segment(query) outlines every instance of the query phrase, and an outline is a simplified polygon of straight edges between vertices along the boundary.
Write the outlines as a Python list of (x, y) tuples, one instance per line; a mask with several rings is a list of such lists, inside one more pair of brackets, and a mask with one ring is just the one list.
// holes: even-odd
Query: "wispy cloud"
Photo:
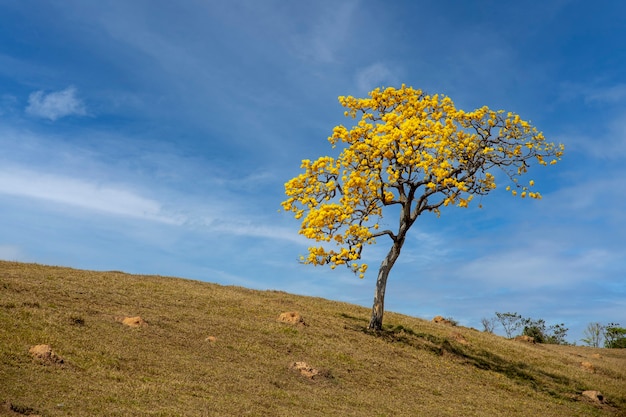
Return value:
[[(126, 153), (119, 153), (117, 149), (124, 143), (131, 143), (135, 138), (123, 134), (111, 135), (100, 135), (96, 132), (84, 131), (78, 135), (68, 134), (62, 139), (40, 133), (0, 128), (0, 143), (7, 151), (4, 157), (0, 156), (0, 194), (32, 198), (51, 203), (63, 204), (86, 210), (133, 219), (141, 219), (164, 224), (173, 224), (202, 233), (268, 239), (303, 245), (304, 240), (293, 227), (266, 224), (288, 217), (277, 213), (279, 201), (266, 199), (267, 190), (276, 188), (276, 173), (268, 170), (232, 171), (219, 164), (212, 165), (178, 153), (173, 147), (155, 148), (140, 153), (126, 146)], [(82, 136), (98, 137), (100, 144), (108, 144), (98, 149), (71, 144)], [(7, 154), (12, 156), (12, 161), (5, 160)], [(135, 164), (141, 160), (141, 171)], [(196, 178), (190, 183), (183, 178)], [(254, 205), (249, 204), (251, 197), (256, 201)]]
[(608, 85), (595, 82), (584, 83), (562, 82), (559, 87), (559, 99), (565, 102), (581, 100), (590, 105), (618, 105), (626, 102), (626, 83), (616, 83), (612, 85)]
[(46, 94), (44, 91), (37, 91), (30, 94), (28, 101), (28, 105), (25, 110), (29, 114), (34, 116), (48, 119), (54, 121), (60, 118), (73, 115), (82, 116), (86, 114), (86, 108), (83, 102), (77, 96), (77, 91), (75, 87), (71, 86), (66, 89)]
[(359, 0), (355, 1), (345, 1), (338, 3), (328, 3), (332, 5), (332, 10), (322, 9), (323, 13), (316, 10), (318, 14), (312, 20), (310, 16), (306, 16), (305, 22), (310, 22), (303, 33), (294, 37), (292, 43), (293, 47), (291, 51), (302, 59), (316, 63), (326, 64), (336, 62), (338, 53), (345, 45), (346, 39), (349, 35), (354, 19), (354, 14), (358, 10)]
[(297, 232), (290, 228), (277, 226), (271, 227), (260, 225), (255, 225), (248, 222), (244, 222), (234, 217), (229, 219), (222, 219), (218, 222), (213, 222), (210, 226), (210, 230), (218, 232), (232, 235), (281, 240), (303, 246), (312, 244), (311, 242), (297, 234)]
[(358, 71), (356, 75), (356, 84), (360, 92), (370, 91), (377, 87), (397, 85), (398, 79), (397, 74), (388, 66), (382, 63), (375, 63)]
[(598, 126), (593, 130), (594, 134), (588, 133), (582, 133), (574, 132), (570, 135), (562, 135), (562, 138), (556, 138), (569, 145), (571, 144), (573, 149), (598, 159), (611, 159), (622, 158), (626, 153), (626, 111), (622, 111), (617, 116), (606, 122), (604, 126)]
[(615, 262), (614, 254), (601, 249), (591, 249), (575, 254), (562, 254), (557, 245), (553, 245), (551, 241), (546, 244), (538, 244), (531, 247), (517, 249), (509, 251), (502, 251), (496, 254), (479, 258), (459, 268), (459, 274), (476, 282), (481, 282), (497, 288), (505, 287), (510, 290), (534, 290), (542, 288), (567, 288), (577, 283), (590, 281), (598, 270), (599, 265), (607, 265)]
[(585, 98), (587, 101), (594, 102), (617, 103), (626, 100), (626, 84), (618, 84), (613, 86), (593, 89), (585, 92)]
[(14, 110), (18, 101), (17, 102), (17, 97), (7, 94), (3, 94), (1, 95), (0, 96), (0, 116), (4, 115), (8, 113), (12, 113)]
[(23, 254), (19, 247), (12, 245), (0, 245), (0, 259), (17, 261), (19, 260), (23, 260), (24, 258)]
[(613, 222), (617, 224), (623, 222), (623, 215), (626, 208), (626, 185), (623, 180), (626, 175), (626, 171), (622, 168), (612, 169), (608, 166), (601, 176), (575, 177), (570, 186), (564, 187), (554, 193), (551, 197), (550, 212), (546, 213), (547, 210), (542, 213), (545, 217), (546, 214), (553, 218), (570, 219), (577, 219), (579, 227), (585, 221), (601, 220), (606, 223)]
[(103, 185), (75, 178), (51, 175), (34, 171), (10, 169), (5, 167), (0, 172), (0, 193), (37, 199), (54, 203), (59, 203), (113, 215), (136, 218), (170, 224), (182, 224), (182, 218), (164, 213), (162, 204), (154, 200), (144, 197), (120, 186), (112, 185)]

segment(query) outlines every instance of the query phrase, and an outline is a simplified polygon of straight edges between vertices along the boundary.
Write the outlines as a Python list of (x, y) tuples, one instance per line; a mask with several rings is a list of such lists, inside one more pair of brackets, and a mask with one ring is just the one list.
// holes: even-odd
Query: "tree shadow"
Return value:
[[(354, 324), (345, 327), (373, 336), (380, 338), (390, 343), (396, 343), (427, 351), (438, 356), (446, 356), (452, 359), (485, 371), (498, 373), (521, 385), (529, 386), (537, 392), (542, 392), (557, 398), (571, 400), (574, 396), (587, 388), (577, 385), (577, 381), (571, 379), (565, 376), (545, 371), (538, 367), (519, 361), (511, 360), (487, 350), (458, 342), (456, 340), (423, 332), (417, 332), (407, 327), (400, 325), (386, 325), (382, 331), (374, 331), (360, 325)], [(353, 317), (345, 317), (352, 319), (357, 319)]]

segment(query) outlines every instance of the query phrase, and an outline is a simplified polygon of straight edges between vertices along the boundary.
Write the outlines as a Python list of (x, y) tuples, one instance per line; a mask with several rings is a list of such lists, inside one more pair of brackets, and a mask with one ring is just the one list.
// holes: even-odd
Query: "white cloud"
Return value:
[(120, 216), (136, 218), (171, 224), (181, 224), (184, 219), (164, 213), (162, 205), (158, 202), (141, 196), (122, 187), (92, 183), (85, 180), (67, 177), (50, 175), (33, 171), (10, 169), (5, 167), (0, 172), (0, 193), (25, 197), (34, 198), (51, 202), (65, 204), (81, 208)]
[(86, 109), (84, 104), (76, 95), (76, 88), (71, 86), (63, 90), (46, 94), (42, 90), (31, 93), (28, 100), (29, 104), (25, 109), (28, 114), (35, 116), (49, 119), (53, 121), (66, 116), (75, 115), (86, 115)]

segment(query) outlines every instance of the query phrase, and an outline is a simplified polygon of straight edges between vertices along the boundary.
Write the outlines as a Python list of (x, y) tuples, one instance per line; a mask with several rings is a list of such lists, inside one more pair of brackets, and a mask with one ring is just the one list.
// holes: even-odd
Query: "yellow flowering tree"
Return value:
[[(364, 247), (375, 242), (376, 238), (385, 236), (391, 239), (391, 248), (379, 268), (374, 301), (369, 328), (375, 330), (382, 329), (385, 290), (389, 273), (399, 256), (408, 231), (422, 213), (432, 212), (439, 216), (443, 206), (467, 207), (474, 197), (485, 195), (496, 188), (496, 174), (511, 185), (505, 188), (514, 196), (539, 199), (541, 195), (534, 190), (534, 180), (523, 185), (519, 180), (533, 162), (543, 165), (554, 164), (560, 159), (564, 147), (546, 141), (542, 133), (515, 114), (490, 110), (487, 106), (468, 112), (456, 108), (450, 98), (440, 95), (431, 95), (404, 85), (400, 88), (374, 89), (367, 98), (339, 97), (340, 104), (346, 108), (345, 116), (359, 120), (351, 129), (338, 125), (328, 139), (332, 146), (342, 145), (338, 158), (324, 156), (314, 161), (302, 160), (302, 173), (285, 184), (286, 200), (281, 204), (284, 210), (292, 212), (302, 222), (299, 233), (317, 242), (301, 260), (305, 264), (337, 266), (345, 266), (363, 278), (368, 266), (360, 261)], [(397, 230), (382, 230), (380, 221), (386, 210), (394, 206), (398, 209), (387, 211), (399, 217)]]

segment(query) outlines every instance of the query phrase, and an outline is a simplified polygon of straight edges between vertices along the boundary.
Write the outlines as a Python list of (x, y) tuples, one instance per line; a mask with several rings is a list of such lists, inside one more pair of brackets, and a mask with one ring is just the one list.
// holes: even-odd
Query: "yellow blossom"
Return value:
[[(388, 235), (397, 241), (404, 241), (404, 234), (420, 214), (431, 212), (439, 217), (443, 206), (469, 207), (475, 195), (483, 196), (496, 189), (500, 178), (512, 180), (516, 187), (509, 186), (505, 188), (511, 195), (539, 199), (541, 195), (518, 185), (517, 178), (525, 174), (533, 159), (540, 165), (553, 165), (561, 158), (564, 149), (562, 145), (546, 142), (543, 134), (517, 114), (500, 110), (494, 111), (485, 106), (470, 111), (457, 109), (450, 97), (434, 95), (403, 85), (399, 88), (376, 88), (365, 98), (342, 96), (338, 98), (353, 126), (337, 125), (327, 139), (339, 154), (335, 157), (324, 156), (315, 160), (304, 159), (301, 164), (302, 173), (285, 184), (286, 200), (282, 202), (283, 210), (290, 212), (301, 222), (300, 234), (322, 245), (310, 247), (307, 255), (300, 258), (301, 262), (316, 265), (345, 266), (363, 278), (368, 266), (360, 261), (363, 247), (375, 242), (375, 237)], [(378, 232), (380, 221), (388, 207), (406, 208), (411, 216), (401, 219), (400, 228), (395, 232)], [(535, 187), (535, 180), (529, 180), (529, 187)]]

